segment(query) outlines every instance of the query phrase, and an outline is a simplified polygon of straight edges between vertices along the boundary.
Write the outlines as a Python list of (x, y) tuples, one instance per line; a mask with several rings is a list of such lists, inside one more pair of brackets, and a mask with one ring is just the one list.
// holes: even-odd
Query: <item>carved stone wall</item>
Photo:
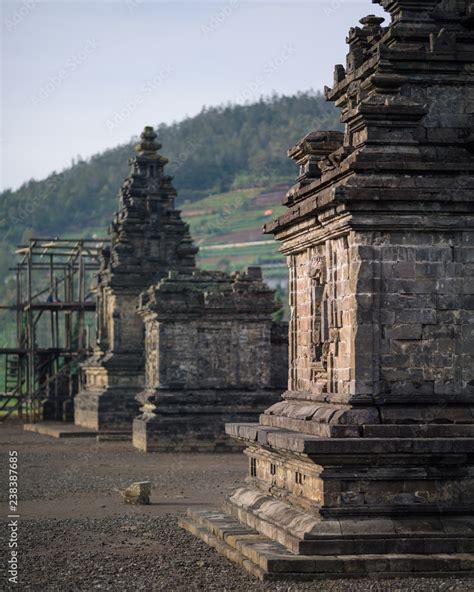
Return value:
[(343, 323), (343, 318), (355, 318), (355, 301), (349, 285), (349, 266), (348, 262), (349, 250), (346, 237), (329, 241), (322, 247), (314, 247), (289, 257), (290, 325), (290, 390), (301, 390), (319, 394), (328, 393), (348, 394), (347, 376), (351, 361), (349, 356), (351, 336)]
[[(314, 247), (290, 257), (290, 390), (306, 390), (313, 393), (324, 392), (341, 401), (363, 395), (386, 399), (392, 395), (397, 397), (409, 392), (421, 395), (452, 395), (473, 391), (471, 374), (472, 334), (469, 328), (474, 318), (472, 311), (473, 284), (472, 279), (473, 235), (471, 231), (435, 231), (427, 232), (414, 231), (396, 232), (375, 231), (366, 233), (348, 232), (345, 236), (325, 242), (324, 249)], [(324, 279), (314, 276), (313, 266), (324, 267)], [(350, 356), (351, 351), (357, 351), (357, 360)]]

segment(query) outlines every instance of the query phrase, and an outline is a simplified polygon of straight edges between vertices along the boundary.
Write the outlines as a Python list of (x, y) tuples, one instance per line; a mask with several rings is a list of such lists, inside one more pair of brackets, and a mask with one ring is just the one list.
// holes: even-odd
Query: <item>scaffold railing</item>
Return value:
[(94, 281), (101, 264), (101, 252), (108, 243), (105, 239), (87, 239), (33, 238), (25, 245), (18, 246), (16, 266), (9, 269), (15, 273), (16, 293), (16, 303), (1, 305), (0, 309), (15, 314), (10, 322), (15, 324), (16, 342), (0, 348), (0, 355), (3, 383), (0, 387), (0, 420), (14, 416), (29, 423), (44, 419), (73, 420), (73, 398), (81, 387), (79, 365), (91, 353), (95, 337), (95, 302)]

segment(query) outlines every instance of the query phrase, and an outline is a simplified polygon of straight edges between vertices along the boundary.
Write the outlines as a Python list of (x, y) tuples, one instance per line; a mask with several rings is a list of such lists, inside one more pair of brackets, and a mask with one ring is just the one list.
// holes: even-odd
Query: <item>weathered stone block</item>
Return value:
[[(423, 330), (423, 326), (421, 324), (413, 323), (411, 324), (397, 324), (384, 328), (384, 335), (387, 339), (402, 340), (417, 340), (421, 339)], [(427, 334), (427, 339), (429, 336)]]
[(123, 493), (125, 503), (135, 505), (145, 505), (150, 503), (151, 487), (151, 483), (147, 481), (137, 482), (131, 484)]

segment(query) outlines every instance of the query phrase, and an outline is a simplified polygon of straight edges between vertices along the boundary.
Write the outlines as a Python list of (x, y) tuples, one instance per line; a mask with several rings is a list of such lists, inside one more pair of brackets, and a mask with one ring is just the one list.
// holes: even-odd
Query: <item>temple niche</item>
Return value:
[(224, 422), (256, 420), (259, 412), (277, 399), (286, 386), (288, 349), (286, 325), (273, 322), (272, 316), (276, 309), (274, 292), (263, 282), (260, 267), (231, 275), (218, 272), (205, 272), (196, 267), (195, 257), (198, 251), (191, 238), (189, 228), (173, 205), (177, 194), (164, 168), (168, 160), (157, 152), (161, 147), (153, 128), (146, 126), (136, 147), (136, 156), (130, 160), (131, 174), (125, 179), (119, 194), (119, 207), (110, 230), (111, 246), (102, 252), (102, 263), (97, 282), (96, 330), (97, 342), (93, 356), (83, 364), (84, 388), (75, 398), (75, 424), (105, 432), (122, 431), (133, 433), (134, 446), (146, 451), (184, 449), (203, 450), (235, 448), (235, 443), (224, 432)]
[(370, 15), (349, 31), (347, 64), (336, 66), (333, 86), (325, 95), (341, 109), (345, 132), (310, 132), (288, 152), (301, 172), (285, 199), (288, 211), (265, 229), (280, 241), (289, 263), (290, 305), (288, 391), (261, 415), (258, 424), (229, 423), (226, 432), (245, 444), (250, 466), (246, 483), (232, 494), (222, 511), (189, 511), (182, 525), (261, 579), (306, 579), (367, 574), (400, 575), (469, 574), (474, 567), (474, 205), (474, 118), (474, 14), (472, 1), (377, 0), (392, 17), (387, 27), (382, 18)]

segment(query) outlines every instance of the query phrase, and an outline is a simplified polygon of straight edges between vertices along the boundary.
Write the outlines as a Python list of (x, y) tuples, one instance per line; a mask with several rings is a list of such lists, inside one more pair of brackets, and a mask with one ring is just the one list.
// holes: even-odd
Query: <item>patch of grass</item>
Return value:
[(251, 188), (231, 191), (229, 192), (211, 195), (203, 199), (187, 204), (183, 204), (182, 208), (185, 212), (187, 209), (194, 210), (214, 208), (221, 210), (229, 206), (234, 209), (238, 209), (246, 202), (255, 198), (262, 190), (258, 188)]

